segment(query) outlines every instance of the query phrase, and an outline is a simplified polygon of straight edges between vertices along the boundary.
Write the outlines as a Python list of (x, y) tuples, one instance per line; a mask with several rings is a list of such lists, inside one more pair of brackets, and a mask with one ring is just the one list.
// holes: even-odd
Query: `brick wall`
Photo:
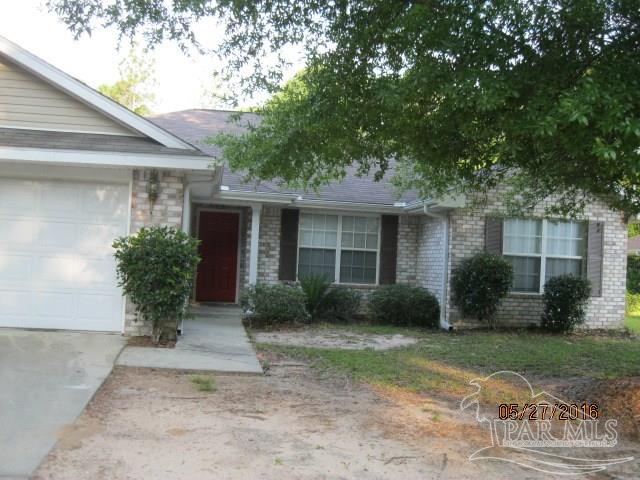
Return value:
[[(162, 225), (180, 228), (182, 223), (184, 176), (183, 172), (177, 171), (158, 171), (159, 194), (151, 212), (147, 189), (150, 176), (150, 170), (134, 170), (133, 174), (131, 208), (131, 218), (130, 233), (134, 235), (142, 226)], [(151, 331), (151, 326), (136, 320), (134, 306), (127, 298), (125, 314), (125, 334), (134, 336), (139, 335), (148, 335)]]
[[(613, 211), (600, 202), (594, 202), (585, 209), (584, 220), (605, 221), (603, 264), (603, 285), (601, 297), (593, 297), (590, 301), (585, 328), (617, 328), (622, 326), (625, 308), (627, 228), (619, 212)], [(498, 189), (487, 197), (486, 205), (471, 207), (454, 211), (451, 215), (449, 274), (452, 268), (464, 258), (484, 250), (484, 223), (486, 214), (501, 214), (505, 211), (503, 201), (504, 189)], [(539, 323), (542, 306), (541, 296), (537, 294), (511, 294), (503, 303), (498, 314), (498, 320), (503, 324), (518, 326), (526, 326)], [(459, 313), (451, 304), (451, 293), (449, 289), (448, 296), (448, 320), (456, 326), (478, 326), (477, 322), (467, 319), (462, 319)], [(534, 209), (532, 216), (543, 217), (545, 207), (554, 201), (550, 199)]]
[(417, 281), (417, 264), (416, 260), (417, 254), (419, 220), (418, 216), (400, 215), (398, 225), (398, 242), (396, 268), (396, 282), (415, 285)]
[(417, 245), (416, 249), (417, 253), (415, 262), (417, 266), (417, 284), (427, 289), (432, 293), (440, 300), (442, 293), (442, 280), (444, 273), (445, 224), (446, 220), (438, 218), (433, 218), (425, 216), (420, 216), (419, 220), (417, 238)]

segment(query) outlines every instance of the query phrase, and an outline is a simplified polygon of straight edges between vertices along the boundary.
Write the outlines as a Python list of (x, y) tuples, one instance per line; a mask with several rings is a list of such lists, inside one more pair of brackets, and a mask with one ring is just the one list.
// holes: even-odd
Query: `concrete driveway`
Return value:
[(75, 420), (111, 371), (114, 362), (126, 341), (120, 335), (96, 333), (31, 331), (0, 328), (0, 478), (28, 478), (47, 454), (56, 441), (61, 428)]

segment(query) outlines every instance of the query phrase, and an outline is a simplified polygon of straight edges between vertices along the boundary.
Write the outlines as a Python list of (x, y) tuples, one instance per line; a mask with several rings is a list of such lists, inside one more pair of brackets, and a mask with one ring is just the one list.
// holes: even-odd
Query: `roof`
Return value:
[(0, 56), (7, 58), (27, 71), (75, 98), (111, 119), (132, 130), (148, 137), (166, 147), (194, 151), (194, 147), (174, 134), (165, 130), (161, 127), (121, 105), (75, 78), (69, 75), (0, 35)]
[[(413, 192), (407, 192), (399, 197), (392, 186), (388, 181), (374, 181), (373, 174), (358, 176), (355, 166), (349, 168), (346, 177), (341, 181), (337, 181), (321, 188), (318, 193), (287, 188), (279, 183), (266, 181), (248, 184), (244, 181), (245, 173), (232, 171), (227, 165), (223, 167), (222, 185), (228, 187), (229, 191), (253, 193), (274, 193), (302, 195), (305, 199), (341, 202), (392, 205), (397, 201), (408, 202), (417, 200), (418, 196)], [(197, 146), (206, 153), (219, 159), (221, 153), (219, 148), (206, 142), (207, 139), (218, 133), (240, 134), (246, 131), (245, 124), (259, 122), (259, 116), (252, 113), (243, 113), (239, 122), (233, 122), (230, 117), (237, 112), (205, 109), (192, 109), (163, 114), (150, 117), (152, 121), (165, 129)], [(393, 172), (386, 172), (388, 177)]]
[(146, 137), (138, 137), (119, 135), (109, 135), (84, 133), (4, 128), (0, 128), (0, 146), (8, 146), (22, 148), (39, 148), (69, 150), (79, 150), (113, 152), (168, 155), (175, 156), (207, 156), (198, 149), (189, 150), (180, 148), (170, 148)]
[(640, 236), (636, 236), (628, 238), (628, 242), (627, 249), (628, 253), (640, 253)]

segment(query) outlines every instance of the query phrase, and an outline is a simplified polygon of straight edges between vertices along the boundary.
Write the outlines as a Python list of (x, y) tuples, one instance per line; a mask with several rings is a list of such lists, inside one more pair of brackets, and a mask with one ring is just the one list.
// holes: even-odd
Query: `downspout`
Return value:
[(449, 244), (449, 226), (450, 220), (448, 214), (438, 214), (428, 211), (428, 207), (425, 203), (423, 211), (426, 216), (442, 220), (444, 224), (443, 266), (443, 270), (440, 303), (440, 327), (445, 330), (452, 331), (453, 327), (447, 320), (447, 305), (448, 283)]

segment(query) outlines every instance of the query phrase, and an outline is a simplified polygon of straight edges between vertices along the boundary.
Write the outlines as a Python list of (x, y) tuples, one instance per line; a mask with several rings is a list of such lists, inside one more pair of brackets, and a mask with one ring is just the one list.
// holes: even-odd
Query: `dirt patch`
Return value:
[(634, 441), (640, 441), (640, 377), (629, 377), (615, 380), (602, 380), (586, 378), (574, 379), (566, 379), (562, 381), (551, 382), (545, 383), (545, 388), (557, 394), (569, 402), (580, 404), (585, 403), (598, 406), (598, 411), (600, 418), (607, 418), (616, 419), (618, 423), (618, 432), (625, 437)]
[(417, 342), (416, 338), (399, 334), (390, 335), (376, 334), (365, 334), (336, 330), (307, 328), (309, 329), (260, 332), (254, 332), (255, 342), (279, 345), (311, 347), (350, 349), (362, 349), (371, 348), (375, 350), (382, 350), (411, 345)]
[(347, 379), (321, 378), (304, 366), (291, 367), (281, 366), (274, 359), (270, 376), (216, 376), (217, 390), (211, 393), (198, 392), (191, 383), (188, 374), (118, 367), (76, 423), (62, 433), (60, 441), (36, 473), (36, 479), (123, 479), (166, 478), (178, 479), (211, 478), (239, 479), (252, 478), (278, 479), (355, 478), (379, 479), (394, 478), (416, 479), (435, 478), (517, 478), (523, 476), (519, 467), (507, 465), (473, 464), (467, 460), (468, 455), (482, 445), (469, 437), (469, 429), (474, 429), (472, 422), (464, 422), (460, 430), (445, 427), (455, 412), (433, 414), (440, 407), (419, 402), (414, 405), (379, 395), (367, 388), (353, 385)]
[[(301, 363), (296, 363), (272, 356), (268, 376), (243, 376), (217, 375), (215, 392), (198, 392), (187, 373), (117, 367), (77, 422), (61, 432), (60, 441), (36, 473), (35, 479), (144, 479), (148, 478), (195, 479), (221, 478), (233, 480), (250, 478), (275, 479), (468, 479), (551, 478), (509, 463), (468, 461), (468, 455), (489, 443), (489, 433), (482, 430), (471, 416), (461, 415), (452, 402), (390, 389), (374, 389), (354, 384), (345, 377), (325, 376)], [(620, 478), (637, 478), (639, 472), (625, 472)]]

